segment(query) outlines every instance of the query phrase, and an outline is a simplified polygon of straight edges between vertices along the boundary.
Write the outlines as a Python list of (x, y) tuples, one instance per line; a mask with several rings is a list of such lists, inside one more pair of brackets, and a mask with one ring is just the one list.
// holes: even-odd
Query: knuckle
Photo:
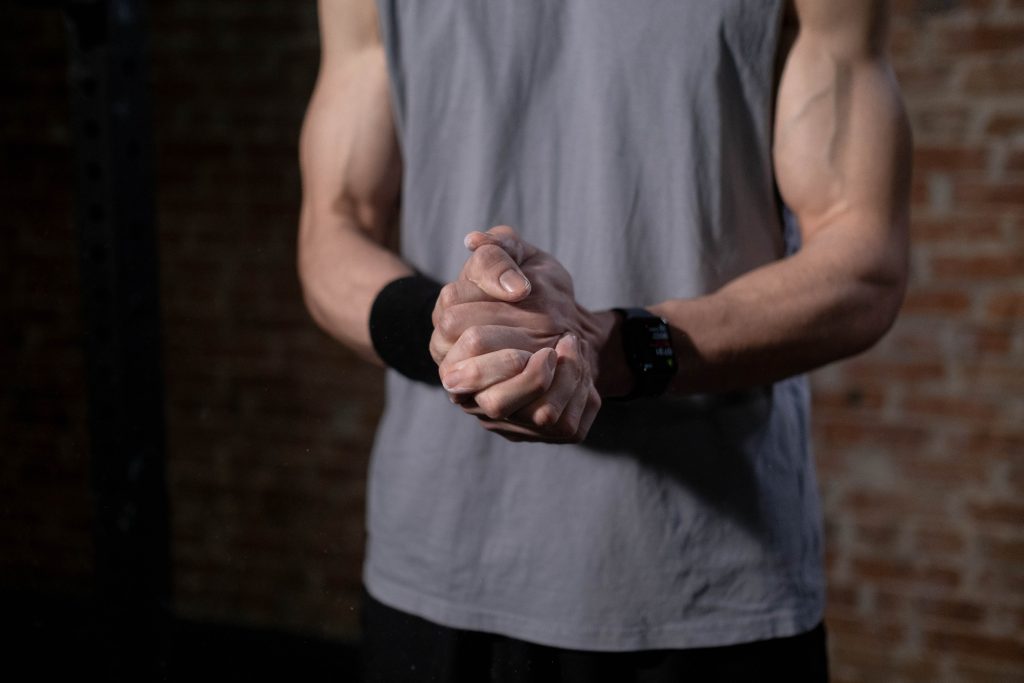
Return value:
[(451, 309), (446, 309), (439, 314), (437, 322), (436, 329), (442, 336), (449, 339), (455, 337), (457, 333), (459, 318), (458, 314)]
[(535, 411), (533, 418), (534, 423), (539, 427), (548, 428), (555, 426), (559, 420), (559, 415), (555, 408), (550, 404), (544, 404)]
[(485, 396), (477, 399), (477, 401), (479, 406), (487, 417), (497, 420), (505, 417), (502, 403), (498, 400), (489, 396)]
[(444, 309), (454, 306), (458, 301), (458, 294), (456, 285), (453, 283), (447, 283), (441, 290), (438, 300), (440, 306)]
[(523, 357), (522, 353), (515, 349), (508, 349), (503, 351), (502, 362), (508, 370), (515, 374), (517, 374), (525, 368), (526, 362)]
[(466, 329), (463, 333), (461, 338), (462, 344), (467, 353), (474, 356), (480, 355), (484, 352), (485, 342), (483, 330), (479, 327), (475, 326)]
[(574, 358), (571, 363), (573, 372), (573, 377), (577, 383), (583, 380), (585, 372), (584, 367), (585, 365), (580, 358)]

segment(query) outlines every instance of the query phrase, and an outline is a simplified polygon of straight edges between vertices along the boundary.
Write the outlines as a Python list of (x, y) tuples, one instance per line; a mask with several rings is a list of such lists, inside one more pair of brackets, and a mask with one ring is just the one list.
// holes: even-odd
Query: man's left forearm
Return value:
[[(670, 387), (669, 393), (713, 393), (754, 387), (795, 375), (866, 350), (881, 338), (890, 327), (902, 302), (906, 278), (906, 241), (897, 237), (892, 243), (878, 246), (873, 253), (837, 228), (832, 235), (824, 231), (795, 255), (749, 272), (709, 295), (688, 299), (673, 299), (644, 306), (669, 322), (679, 369)], [(619, 335), (617, 315), (609, 310), (592, 314), (592, 344), (601, 350), (596, 385), (604, 397), (628, 394), (631, 379)]]

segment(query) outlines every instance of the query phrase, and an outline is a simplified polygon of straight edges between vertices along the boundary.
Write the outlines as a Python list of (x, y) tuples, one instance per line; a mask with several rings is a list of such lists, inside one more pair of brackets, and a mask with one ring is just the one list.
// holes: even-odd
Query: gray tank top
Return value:
[[(773, 183), (770, 149), (774, 65), (783, 1), (773, 0), (377, 0), (404, 169), (401, 224), (403, 257), (442, 282), (455, 279), (468, 255), (461, 241), (466, 232), (505, 223), (560, 260), (573, 276), (580, 303), (594, 310), (707, 294), (747, 271), (786, 256), (787, 242)], [(584, 445), (516, 444), (486, 432), (440, 391), (388, 371), (386, 405), (369, 466), (365, 586), (385, 604), (448, 626), (492, 632), (556, 647), (613, 651), (722, 645), (792, 635), (814, 627), (824, 613), (821, 518), (808, 431), (808, 390), (803, 376), (737, 394), (606, 403)]]

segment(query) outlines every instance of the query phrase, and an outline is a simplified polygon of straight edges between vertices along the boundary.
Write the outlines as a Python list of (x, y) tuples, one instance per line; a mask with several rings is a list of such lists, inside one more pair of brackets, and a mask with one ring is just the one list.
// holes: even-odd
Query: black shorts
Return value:
[(523, 683), (546, 682), (583, 683), (714, 683), (741, 683), (752, 682), (825, 683), (828, 679), (825, 624), (795, 636), (730, 646), (672, 650), (667, 649), (630, 652), (601, 652), (574, 650), (539, 645), (495, 634), (448, 628), (387, 606), (370, 596), (363, 588), (361, 620), (363, 632), (362, 662), (364, 683)]

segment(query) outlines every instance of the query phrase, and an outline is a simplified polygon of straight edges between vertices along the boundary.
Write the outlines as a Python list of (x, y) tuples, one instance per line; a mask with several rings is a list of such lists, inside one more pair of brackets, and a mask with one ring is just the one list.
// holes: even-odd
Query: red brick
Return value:
[(1003, 523), (1016, 526), (1017, 528), (1024, 529), (1024, 502), (1016, 501), (990, 501), (986, 502), (973, 502), (969, 504), (968, 511), (972, 519), (980, 523)]
[(1003, 236), (998, 215), (957, 213), (949, 215), (933, 215), (919, 212), (912, 215), (911, 236), (914, 243), (921, 241), (936, 242), (983, 243), (1003, 240)]
[(963, 371), (964, 378), (971, 391), (983, 390), (990, 394), (1007, 392), (1012, 395), (1015, 391), (1020, 396), (1024, 391), (1024, 367), (1014, 363), (1011, 361), (1007, 363), (983, 362), (973, 362), (964, 364)]
[(852, 642), (846, 639), (834, 639), (830, 638), (830, 680), (834, 683), (860, 683), (880, 681), (904, 681), (908, 683), (933, 683), (940, 679), (941, 673), (938, 662), (935, 658), (923, 657), (911, 657), (890, 653), (886, 647), (868, 643)]
[(1024, 149), (1020, 148), (1016, 148), (1010, 150), (1005, 159), (1005, 170), (1009, 173), (1024, 173)]
[[(914, 172), (919, 174), (934, 170), (948, 172), (985, 171), (988, 157), (988, 151), (985, 147), (969, 146), (937, 145), (922, 144), (915, 148), (913, 158)], [(948, 68), (942, 66), (942, 70), (948, 73)]]
[(915, 551), (921, 553), (922, 556), (933, 557), (959, 555), (964, 551), (966, 545), (962, 534), (952, 529), (932, 528), (917, 528), (912, 535), (912, 545)]
[(986, 307), (986, 313), (989, 318), (1009, 320), (1024, 324), (1024, 281), (1018, 291), (1002, 291), (992, 294), (988, 300)]
[(969, 681), (971, 683), (1018, 683), (1024, 679), (1024, 664), (1011, 662), (987, 662), (974, 658), (968, 660), (958, 659), (952, 667), (959, 680)]
[(924, 586), (935, 588), (954, 588), (961, 583), (961, 575), (959, 571), (950, 568), (931, 566), (915, 566), (911, 560), (872, 558), (852, 558), (851, 569), (856, 577), (866, 581), (883, 585), (895, 585), (900, 584)]
[(981, 657), (1008, 662), (1020, 663), (1024, 662), (1024, 643), (1018, 639), (977, 633), (937, 631), (926, 631), (924, 637), (926, 646), (935, 650), (964, 655), (970, 657)]
[(923, 447), (929, 436), (927, 430), (916, 426), (897, 424), (877, 424), (846, 421), (842, 422), (827, 420), (822, 415), (821, 432), (826, 443), (831, 447), (845, 447), (861, 445), (880, 445), (887, 448), (910, 449)]
[(861, 519), (855, 526), (855, 539), (860, 548), (874, 554), (881, 554), (886, 555), (899, 550), (901, 532), (899, 524), (893, 520), (880, 520), (876, 518), (870, 522)]
[(986, 606), (967, 600), (959, 600), (944, 598), (919, 597), (913, 599), (913, 607), (917, 613), (940, 620), (956, 622), (969, 625), (978, 624), (984, 619), (987, 611)]
[(984, 458), (1008, 461), (1024, 456), (1024, 431), (988, 428), (980, 430), (972, 430), (961, 436), (953, 437), (950, 451), (974, 458)]
[(1024, 209), (1024, 176), (997, 181), (977, 178), (965, 178), (957, 180), (954, 186), (954, 198), (958, 206), (962, 208), (974, 208), (978, 207), (1001, 208), (1019, 210)]
[(985, 132), (990, 135), (999, 136), (1012, 136), (1020, 134), (1024, 129), (1024, 113), (1020, 113), (1015, 111), (997, 111), (992, 113), (988, 116), (985, 128)]
[(967, 311), (971, 304), (971, 299), (967, 292), (961, 289), (946, 289), (912, 289), (906, 293), (901, 313), (906, 314), (928, 314), (953, 315)]
[(882, 589), (875, 587), (871, 587), (870, 592), (872, 596), (871, 603), (872, 608), (871, 613), (876, 614), (887, 620), (891, 620), (894, 616), (907, 614), (911, 604), (911, 599), (908, 593), (901, 591), (897, 591)]
[(942, 363), (934, 361), (893, 361), (876, 357), (862, 357), (846, 363), (845, 367), (848, 372), (862, 380), (875, 379), (880, 379), (886, 382), (903, 382), (911, 384), (933, 380), (939, 380), (945, 378), (946, 368)]
[(877, 411), (883, 406), (885, 399), (885, 393), (882, 388), (875, 386), (851, 386), (840, 390), (832, 390), (815, 388), (813, 393), (814, 411), (829, 410), (838, 412), (855, 411), (872, 412)]
[(975, 324), (965, 324), (961, 326), (958, 336), (958, 342), (962, 347), (964, 352), (970, 354), (983, 354), (989, 357), (1000, 355), (1008, 355), (1012, 353), (1016, 338), (1020, 336), (1020, 332), (1014, 329), (1011, 323), (993, 325)]
[(978, 538), (982, 556), (994, 562), (1016, 567), (1024, 572), (1024, 538), (1006, 538), (988, 535), (983, 535)]
[[(999, 281), (1024, 274), (1024, 254), (1016, 251), (1010, 251), (1002, 253), (966, 256), (937, 256), (932, 259), (932, 270), (936, 277), (950, 280), (973, 281)], [(1024, 207), (1024, 194), (1020, 200)]]
[(989, 465), (985, 460), (966, 458), (955, 458), (943, 460), (929, 459), (922, 457), (908, 457), (900, 459), (900, 471), (918, 487), (926, 487), (930, 490), (952, 491), (967, 485), (984, 483), (990, 474)]
[[(966, 74), (964, 85), (967, 92), (976, 95), (990, 94), (1003, 95), (1009, 92), (1024, 90), (1024, 60), (1013, 61), (1009, 60), (977, 62), (971, 65)], [(1024, 45), (1024, 34), (1020, 43)]]
[(827, 587), (827, 603), (830, 609), (839, 608), (846, 610), (852, 610), (856, 609), (860, 602), (859, 595), (860, 591), (856, 585), (843, 585), (836, 581), (830, 581)]
[(966, 27), (952, 26), (943, 32), (941, 38), (942, 49), (945, 54), (958, 55), (969, 53), (976, 55), (989, 51), (995, 52), (1015, 49), (1024, 44), (1024, 22), (1018, 23), (1006, 21), (1001, 23), (981, 22)]
[(977, 397), (970, 397), (938, 395), (909, 394), (901, 404), (902, 411), (910, 415), (920, 415), (941, 418), (956, 419), (960, 421), (981, 421), (986, 422), (992, 420), (1000, 414), (1001, 406), (996, 404), (992, 401)]

